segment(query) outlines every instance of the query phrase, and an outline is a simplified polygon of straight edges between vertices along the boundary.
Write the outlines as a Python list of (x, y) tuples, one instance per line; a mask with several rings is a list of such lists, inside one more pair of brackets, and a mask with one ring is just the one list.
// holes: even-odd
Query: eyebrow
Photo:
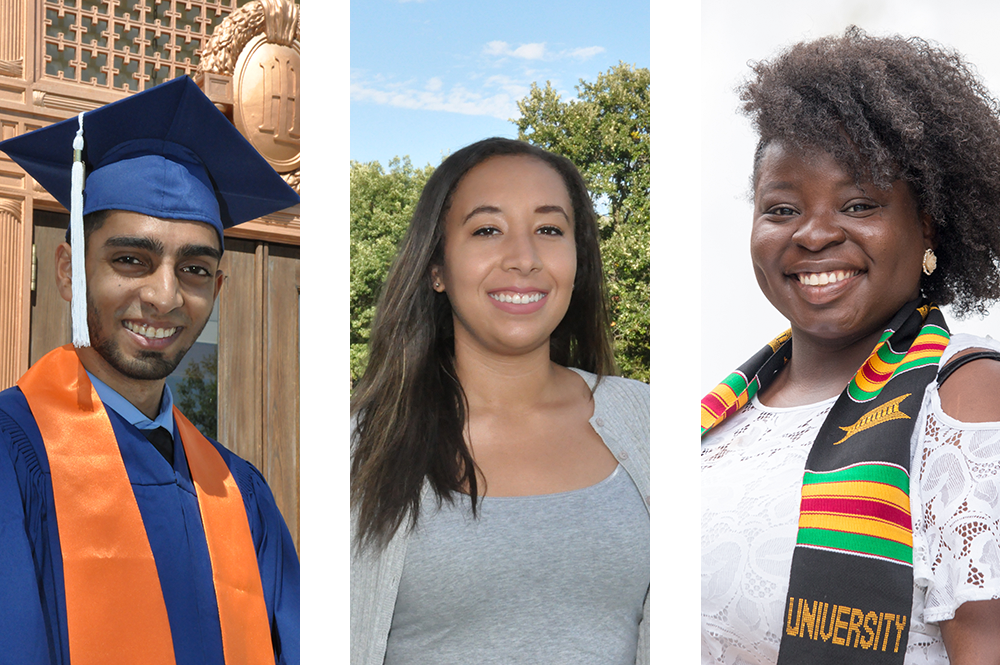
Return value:
[(160, 255), (164, 254), (164, 247), (162, 242), (147, 237), (139, 236), (111, 236), (104, 243), (104, 247), (142, 249)]
[(781, 190), (792, 189), (793, 187), (792, 183), (785, 181), (781, 181), (777, 182), (772, 182), (766, 183), (760, 188), (768, 190)]
[[(105, 241), (104, 247), (138, 249), (148, 251), (159, 256), (165, 254), (165, 247), (161, 241), (143, 236), (112, 236)], [(178, 253), (179, 257), (184, 259), (196, 257), (207, 256), (220, 261), (222, 254), (218, 248), (209, 245), (193, 244), (188, 244), (181, 247)]]
[(548, 214), (549, 213), (560, 213), (565, 218), (567, 222), (571, 221), (569, 216), (566, 212), (561, 206), (557, 205), (544, 205), (536, 208), (535, 212), (538, 213)]
[[(790, 181), (778, 181), (776, 182), (767, 183), (761, 188), (765, 191), (780, 190), (795, 190), (799, 185)], [(837, 187), (842, 188), (849, 188), (847, 187), (857, 188), (864, 191), (864, 188), (860, 186), (854, 178), (846, 177), (832, 184)]]
[(215, 247), (207, 245), (198, 245), (190, 244), (182, 247), (179, 253), (180, 258), (190, 258), (204, 256), (208, 256), (216, 260), (221, 260), (222, 252)]
[[(475, 208), (465, 216), (462, 223), (464, 224), (473, 217), (480, 214), (497, 214), (502, 212), (500, 208), (492, 205), (483, 205)], [(563, 207), (558, 205), (543, 205), (535, 208), (535, 213), (545, 214), (558, 213), (562, 215), (568, 222), (571, 221)]]
[(465, 216), (462, 223), (464, 224), (475, 216), (482, 214), (496, 214), (501, 212), (499, 207), (487, 205), (482, 205), (475, 208)]

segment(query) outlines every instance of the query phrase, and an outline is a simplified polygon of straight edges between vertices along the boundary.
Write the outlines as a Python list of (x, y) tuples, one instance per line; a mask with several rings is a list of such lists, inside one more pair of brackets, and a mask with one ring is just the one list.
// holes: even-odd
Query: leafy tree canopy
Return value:
[(351, 162), (350, 175), (351, 280), (350, 287), (351, 329), (350, 333), (351, 377), (352, 383), (360, 378), (366, 364), (369, 333), (381, 287), (424, 185), (434, 168), (429, 165), (421, 169), (413, 167), (408, 157), (392, 159), (386, 171), (378, 162), (365, 163)]
[(620, 63), (590, 83), (582, 80), (577, 87), (578, 98), (564, 101), (549, 82), (542, 88), (534, 84), (527, 97), (519, 102), (520, 117), (514, 120), (521, 139), (567, 157), (581, 170), (601, 216), (602, 257), (609, 286), (617, 361), (625, 376), (649, 382), (650, 278), (649, 241), (650, 205), (650, 70)]

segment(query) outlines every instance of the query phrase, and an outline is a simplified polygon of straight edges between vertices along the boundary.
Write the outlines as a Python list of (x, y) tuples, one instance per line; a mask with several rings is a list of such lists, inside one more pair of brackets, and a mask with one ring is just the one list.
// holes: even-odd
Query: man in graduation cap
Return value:
[(298, 197), (189, 79), (183, 77), (66, 121), (0, 143), (1, 148), (72, 212), (70, 241), (58, 247), (56, 277), (59, 292), (72, 303), (74, 344), (56, 349), (35, 363), (14, 387), (0, 393), (0, 661), (18, 663), (264, 664), (299, 661), (299, 565), (290, 535), (264, 479), (253, 466), (203, 436), (174, 406), (165, 379), (200, 335), (222, 284), (223, 229), (298, 203)]

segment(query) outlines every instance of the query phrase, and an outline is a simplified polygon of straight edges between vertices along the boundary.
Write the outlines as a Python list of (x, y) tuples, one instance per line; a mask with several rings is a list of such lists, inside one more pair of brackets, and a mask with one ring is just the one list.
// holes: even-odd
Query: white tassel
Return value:
[(83, 191), (85, 178), (82, 151), (84, 146), (83, 129), (83, 112), (78, 115), (79, 128), (73, 141), (74, 159), (71, 174), (71, 199), (70, 222), (72, 284), (71, 310), (73, 345), (78, 348), (90, 346), (90, 340), (87, 319), (85, 260), (85, 250), (83, 226)]

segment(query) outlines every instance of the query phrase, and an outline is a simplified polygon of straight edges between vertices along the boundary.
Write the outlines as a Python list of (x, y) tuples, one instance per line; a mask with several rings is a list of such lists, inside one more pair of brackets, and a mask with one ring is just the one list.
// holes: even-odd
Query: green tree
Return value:
[(381, 287), (426, 181), (434, 169), (429, 165), (421, 169), (413, 167), (408, 157), (391, 159), (387, 171), (377, 162), (365, 163), (351, 162), (350, 175), (351, 275), (350, 296), (351, 318), (350, 343), (350, 367), (352, 384), (361, 377), (367, 362), (369, 333)]
[(183, 377), (177, 384), (177, 406), (184, 414), (204, 435), (217, 439), (217, 430), (218, 362), (218, 355), (216, 351), (200, 360), (190, 362), (184, 370)]
[(514, 120), (520, 138), (567, 157), (581, 170), (601, 215), (600, 221), (602, 258), (608, 282), (617, 361), (624, 375), (649, 382), (650, 296), (649, 226), (650, 154), (650, 70), (620, 63), (591, 83), (580, 80), (577, 99), (564, 101), (549, 82), (543, 88), (533, 84), (528, 96), (519, 102), (520, 117)]

